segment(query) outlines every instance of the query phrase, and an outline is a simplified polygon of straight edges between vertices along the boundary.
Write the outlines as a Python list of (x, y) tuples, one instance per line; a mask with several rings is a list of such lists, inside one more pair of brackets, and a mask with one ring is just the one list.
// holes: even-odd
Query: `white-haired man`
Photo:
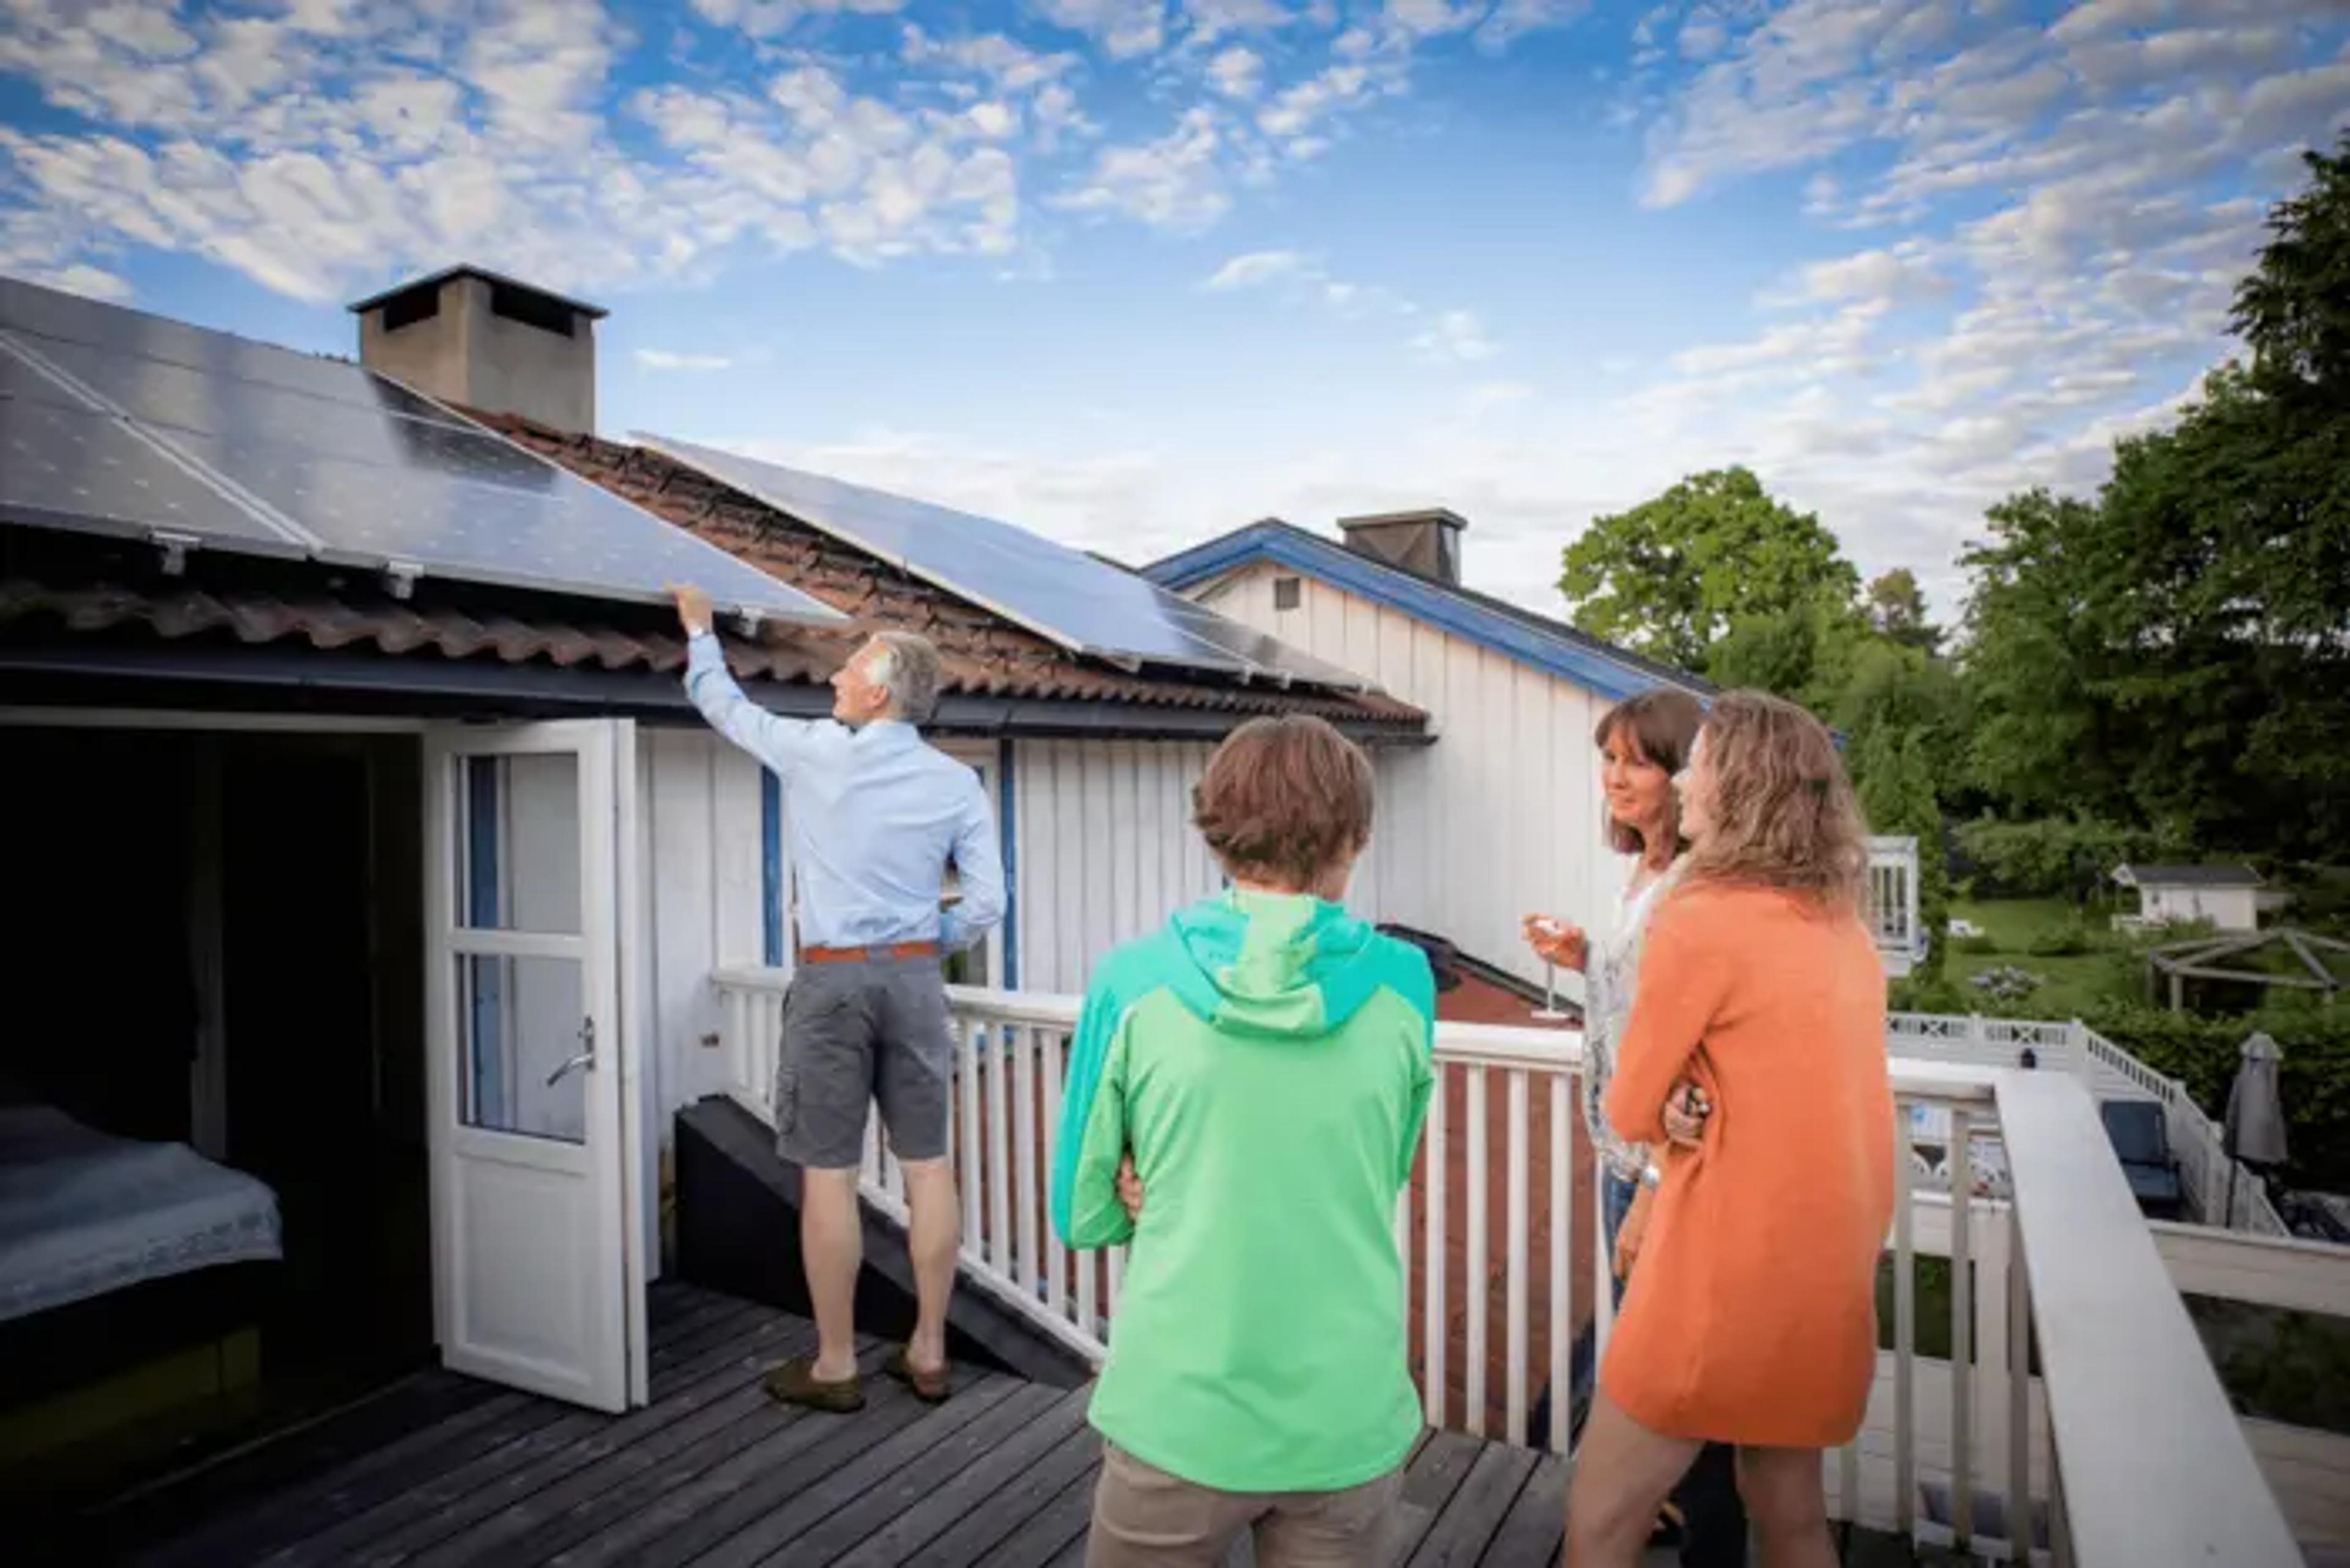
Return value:
[[(911, 1214), (908, 1236), (919, 1298), (916, 1328), (889, 1366), (927, 1401), (948, 1397), (945, 1323), (959, 1244), (957, 1192), (946, 1149), (951, 1101), (952, 1041), (940, 954), (973, 944), (1003, 918), (1005, 895), (995, 826), (976, 773), (922, 742), (915, 727), (929, 719), (939, 691), (940, 658), (930, 641), (911, 633), (880, 632), (858, 649), (834, 676), (833, 721), (785, 720), (749, 701), (727, 670), (706, 594), (687, 586), (671, 590), (691, 646), (686, 687), (692, 702), (716, 730), (771, 769), (781, 782), (792, 832), (798, 960), (785, 1004), (775, 1095), (778, 1153), (803, 1168), (800, 1241), (819, 1338), (816, 1355), (789, 1360), (768, 1377), (768, 1391), (785, 1402), (843, 1413), (863, 1406), (855, 1358), (853, 1305), (862, 1251), (857, 1184), (870, 1104), (876, 1103), (903, 1171)], [(941, 909), (944, 869), (952, 861), (962, 894), (954, 909)]]

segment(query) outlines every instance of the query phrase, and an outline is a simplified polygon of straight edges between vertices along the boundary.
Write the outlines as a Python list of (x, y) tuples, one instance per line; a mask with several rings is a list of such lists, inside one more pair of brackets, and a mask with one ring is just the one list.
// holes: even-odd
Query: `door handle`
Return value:
[(592, 1068), (594, 1064), (594, 1040), (595, 1031), (592, 1019), (583, 1021), (579, 1033), (584, 1047), (580, 1052), (559, 1065), (547, 1076), (546, 1084), (550, 1088), (570, 1073), (582, 1068)]

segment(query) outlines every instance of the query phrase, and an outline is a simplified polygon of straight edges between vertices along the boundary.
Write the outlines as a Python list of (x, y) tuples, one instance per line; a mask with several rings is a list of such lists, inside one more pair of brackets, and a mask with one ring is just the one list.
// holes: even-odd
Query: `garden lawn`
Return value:
[(2063, 898), (1952, 900), (1950, 916), (1972, 921), (1994, 945), (1995, 952), (1962, 951), (1955, 940), (1949, 952), (1945, 974), (1969, 998), (1981, 996), (1970, 983), (1974, 973), (2010, 964), (2043, 978), (2041, 987), (2019, 1002), (1999, 1005), (1983, 1000), (1983, 1011), (1996, 1010), (2013, 1016), (2062, 1021), (2079, 1014), (2099, 1002), (2139, 1000), (2140, 992), (2117, 991), (2116, 952), (2121, 945), (2110, 932), (2111, 908), (2094, 902), (2086, 911), (2093, 950), (2077, 955), (2041, 956), (2028, 950), (2035, 938), (2062, 930), (2072, 919), (2073, 906)]

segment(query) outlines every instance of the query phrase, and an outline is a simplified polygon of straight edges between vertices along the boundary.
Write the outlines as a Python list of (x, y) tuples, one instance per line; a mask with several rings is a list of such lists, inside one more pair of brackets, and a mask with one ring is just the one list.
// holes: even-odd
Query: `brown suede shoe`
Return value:
[(845, 1414), (859, 1411), (865, 1405), (859, 1379), (854, 1375), (843, 1381), (818, 1381), (814, 1376), (814, 1356), (801, 1356), (786, 1361), (766, 1376), (763, 1385), (770, 1397), (780, 1402), (827, 1413)]
[(907, 1346), (899, 1345), (891, 1351), (884, 1367), (887, 1375), (906, 1383), (919, 1399), (933, 1405), (944, 1402), (951, 1394), (951, 1375), (950, 1367), (941, 1367), (932, 1371), (917, 1371), (909, 1362)]

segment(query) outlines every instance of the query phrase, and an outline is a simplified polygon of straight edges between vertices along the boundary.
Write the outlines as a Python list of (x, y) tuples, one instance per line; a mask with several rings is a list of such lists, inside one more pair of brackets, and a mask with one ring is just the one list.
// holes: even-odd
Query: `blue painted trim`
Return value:
[(763, 950), (766, 966), (779, 968), (784, 961), (784, 912), (782, 856), (782, 813), (779, 778), (771, 769), (761, 769), (762, 894)]
[(1018, 990), (1018, 912), (1015, 794), (1014, 790), (1015, 742), (1007, 737), (1000, 742), (998, 755), (998, 824), (1001, 862), (1004, 887), (1004, 916), (1000, 927), (1003, 955), (1003, 979), (1005, 991)]
[[(1343, 547), (1282, 525), (1256, 524), (1144, 568), (1145, 576), (1177, 591), (1258, 560), (1266, 560), (1305, 573), (1549, 674), (1575, 682), (1612, 701), (1673, 682), (1667, 677), (1607, 658), (1604, 654), (1540, 631), (1406, 573), (1371, 562)], [(1702, 695), (1702, 687), (1691, 682), (1687, 689)]]
[[(466, 926), (493, 930), (503, 926), (499, 900), (501, 770), (498, 757), (480, 756), (465, 759), (468, 898), (463, 914)], [(504, 1056), (502, 1033), (504, 967), (498, 960), (464, 959), (473, 998), (468, 1067), (472, 1091), (468, 1124), (501, 1129), (506, 1123), (503, 1075), (498, 1070)]]

